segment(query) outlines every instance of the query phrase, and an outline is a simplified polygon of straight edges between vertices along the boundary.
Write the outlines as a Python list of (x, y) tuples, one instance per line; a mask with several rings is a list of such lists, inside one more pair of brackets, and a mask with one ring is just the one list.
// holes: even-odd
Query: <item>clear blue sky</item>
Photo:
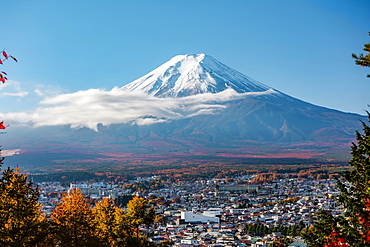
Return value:
[(364, 43), (370, 43), (370, 1), (366, 0), (326, 0), (263, 0), (259, 1), (245, 0), (233, 0), (139, 1), (111, 0), (107, 1), (85, 0), (72, 1), (28, 0), (1, 1), (1, 37), (0, 48), (15, 56), (20, 62), (6, 61), (0, 68), (8, 73), (8, 86), (0, 88), (1, 113), (34, 109), (44, 97), (94, 88), (111, 89), (115, 86), (122, 86), (142, 76), (176, 55), (181, 54), (205, 52), (225, 64), (259, 81), (294, 97), (319, 105), (339, 110), (364, 114), (370, 101), (370, 79), (366, 78), (369, 69), (356, 66), (350, 53), (362, 53)]

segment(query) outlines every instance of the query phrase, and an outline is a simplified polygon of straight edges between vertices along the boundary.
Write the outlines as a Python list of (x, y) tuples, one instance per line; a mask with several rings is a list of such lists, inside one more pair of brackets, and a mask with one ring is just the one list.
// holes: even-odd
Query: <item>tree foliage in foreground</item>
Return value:
[(97, 246), (98, 239), (94, 233), (94, 226), (92, 223), (94, 218), (91, 207), (88, 200), (83, 197), (85, 196), (77, 190), (72, 190), (71, 193), (64, 195), (62, 199), (51, 213), (51, 221), (53, 228), (53, 237), (58, 246)]
[(46, 220), (46, 216), (40, 211), (42, 206), (38, 201), (39, 193), (37, 188), (34, 188), (31, 182), (27, 180), (27, 176), (20, 174), (19, 173), (18, 169), (13, 170), (13, 169), (8, 168), (2, 172), (2, 175), (0, 179), (0, 246), (35, 246), (47, 236), (47, 232), (48, 224)]
[[(344, 210), (343, 215), (335, 216), (328, 212), (322, 211), (319, 216), (320, 220), (306, 230), (302, 235), (311, 246), (317, 247), (322, 246), (326, 247), (347, 246), (357, 247), (370, 246), (370, 127), (364, 122), (362, 122), (363, 128), (363, 133), (356, 132), (356, 138), (357, 142), (352, 144), (351, 150), (352, 158), (348, 163), (352, 169), (343, 173), (344, 181), (337, 179), (337, 184), (340, 190), (340, 195), (335, 199), (343, 206)], [(356, 64), (365, 67), (370, 67), (370, 54), (362, 55), (351, 54), (356, 60)], [(364, 50), (370, 53), (370, 43), (364, 44)], [(367, 111), (369, 124), (370, 122), (370, 113)]]
[(54, 229), (52, 239), (49, 243), (53, 243), (53, 246), (97, 246), (101, 247), (110, 246), (120, 246), (124, 247), (133, 246), (153, 246), (146, 237), (141, 234), (139, 230), (139, 225), (146, 225), (150, 226), (153, 223), (155, 214), (152, 209), (147, 209), (148, 205), (145, 199), (140, 197), (135, 197), (128, 203), (126, 212), (113, 204), (113, 200), (109, 200), (105, 198), (100, 201), (93, 207), (88, 199), (86, 199), (78, 190), (74, 190), (70, 193), (65, 195), (61, 201), (51, 213), (51, 225)]
[[(340, 190), (340, 194), (336, 199), (344, 207), (344, 213), (338, 216), (334, 216), (329, 212), (322, 211), (319, 216), (320, 221), (311, 226), (302, 236), (306, 239), (310, 246), (324, 246), (328, 247), (341, 246), (348, 246), (357, 247), (370, 246), (370, 128), (367, 124), (363, 122), (363, 126), (364, 134), (356, 133), (357, 144), (353, 143), (351, 148), (352, 158), (349, 163), (352, 169), (343, 173), (344, 181), (337, 179), (337, 183)], [(370, 113), (368, 112), (369, 123), (370, 121)]]
[[(364, 45), (364, 49), (363, 50), (367, 52), (368, 54), (365, 55), (361, 54), (357, 55), (353, 53), (352, 56), (354, 59), (355, 57), (355, 63), (360, 66), (363, 67), (370, 67), (370, 48), (370, 43), (368, 43)], [(370, 77), (370, 74), (368, 74), (367, 77)], [(369, 31), (369, 35), (370, 37), (370, 33)]]
[[(84, 198), (83, 194), (77, 190), (73, 190), (69, 193), (65, 194), (52, 212), (49, 219), (41, 212), (42, 204), (38, 203), (39, 195), (39, 190), (28, 180), (26, 175), (19, 174), (18, 168), (14, 170), (8, 168), (2, 172), (0, 179), (0, 246), (5, 246), (24, 247), (28, 246), (49, 247), (55, 246), (62, 247), (94, 246), (101, 247), (106, 247), (153, 246), (157, 246), (150, 242), (147, 237), (140, 232), (139, 226), (149, 226), (154, 222), (155, 214), (154, 208), (148, 208), (148, 202), (143, 198), (139, 197), (135, 197), (129, 202), (127, 212), (114, 205), (112, 200), (103, 199), (94, 206), (89, 199)], [(3, 161), (0, 160), (0, 167)]]
[(119, 241), (117, 241), (118, 238), (122, 238), (117, 230), (120, 224), (122, 224), (121, 209), (113, 205), (113, 201), (106, 198), (104, 198), (98, 202), (92, 212), (94, 217), (92, 224), (95, 226), (95, 233), (100, 240), (101, 238), (102, 246), (116, 246)]

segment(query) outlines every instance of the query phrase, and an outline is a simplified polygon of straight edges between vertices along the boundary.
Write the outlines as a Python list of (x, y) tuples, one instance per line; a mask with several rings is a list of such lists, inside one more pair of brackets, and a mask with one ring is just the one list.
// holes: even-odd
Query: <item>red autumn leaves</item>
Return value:
[(3, 75), (7, 75), (3, 70), (0, 74), (0, 81), (4, 83), (5, 83), (7, 79), (8, 78)]
[(6, 129), (6, 126), (4, 125), (4, 121), (1, 121), (0, 124), (0, 129)]
[[(3, 62), (9, 59), (10, 58), (11, 58), (16, 62), (18, 62), (16, 58), (12, 56), (7, 54), (8, 53), (4, 51), (6, 50), (3, 50), (1, 55), (3, 56), (1, 57), (0, 58), (0, 64), (3, 64)], [(9, 79), (4, 75), (7, 75), (7, 73), (3, 71), (1, 71), (0, 76), (0, 82), (4, 83)]]
[[(365, 198), (365, 212), (359, 216), (358, 217), (358, 223), (363, 226), (362, 229), (366, 229), (367, 230), (361, 232), (361, 236), (363, 239), (365, 245), (364, 246), (370, 243), (370, 198)], [(341, 233), (333, 232), (328, 239), (328, 243), (323, 245), (325, 246), (323, 247), (338, 247), (351, 246), (346, 239), (346, 237)]]
[[(16, 62), (18, 62), (16, 58), (8, 54), (7, 53), (4, 49), (1, 53), (0, 58), (0, 64), (2, 65), (4, 64), (2, 63), (10, 58), (12, 59)], [(4, 83), (9, 79), (6, 77), (7, 73), (3, 71), (1, 71), (0, 74), (0, 82)], [(2, 130), (6, 129), (7, 126), (4, 125), (4, 121), (1, 121), (0, 124), (0, 130)]]

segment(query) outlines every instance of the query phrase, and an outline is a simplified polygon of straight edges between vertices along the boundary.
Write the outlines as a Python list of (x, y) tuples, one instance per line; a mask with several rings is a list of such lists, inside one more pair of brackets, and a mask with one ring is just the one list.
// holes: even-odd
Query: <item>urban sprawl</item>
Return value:
[[(311, 179), (284, 178), (262, 184), (249, 183), (256, 175), (248, 175), (225, 179), (206, 179), (189, 182), (179, 181), (164, 184), (158, 188), (133, 190), (124, 184), (101, 182), (89, 182), (71, 183), (69, 187), (63, 187), (59, 182), (45, 182), (37, 184), (41, 191), (40, 202), (44, 204), (44, 210), (48, 215), (64, 193), (72, 189), (78, 189), (87, 197), (96, 200), (106, 197), (115, 200), (116, 204), (124, 208), (127, 202), (134, 196), (145, 197), (149, 203), (155, 207), (157, 214), (162, 215), (162, 221), (149, 228), (142, 226), (140, 230), (149, 237), (151, 241), (157, 243), (168, 242), (172, 246), (241, 246), (266, 247), (275, 241), (284, 238), (288, 240), (288, 246), (307, 246), (294, 230), (312, 225), (317, 219), (317, 214), (321, 209), (328, 210), (335, 214), (342, 214), (342, 209), (332, 197), (339, 193), (334, 179), (323, 179), (319, 180)], [(131, 185), (146, 183), (152, 183), (159, 179), (156, 175), (148, 178), (138, 178), (127, 183)]]

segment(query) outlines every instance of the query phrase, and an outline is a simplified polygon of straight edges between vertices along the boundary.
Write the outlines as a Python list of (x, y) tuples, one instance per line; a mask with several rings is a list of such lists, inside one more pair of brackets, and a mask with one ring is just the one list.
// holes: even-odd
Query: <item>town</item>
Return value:
[[(114, 200), (115, 204), (124, 208), (128, 201), (136, 195), (145, 198), (149, 204), (155, 207), (157, 214), (161, 216), (161, 221), (149, 228), (142, 226), (140, 231), (156, 243), (166, 243), (170, 246), (241, 246), (264, 247), (270, 246), (277, 241), (282, 242), (289, 246), (307, 246), (298, 234), (303, 228), (308, 227), (314, 223), (320, 210), (327, 210), (335, 214), (342, 214), (342, 209), (333, 198), (339, 193), (334, 179), (292, 178), (286, 174), (280, 178), (263, 183), (252, 183), (258, 175), (246, 175), (229, 178), (217, 178), (186, 181), (163, 182), (159, 176), (154, 176), (143, 178), (139, 177), (124, 184), (109, 182), (87, 182), (71, 183), (69, 187), (61, 186), (60, 182), (50, 182), (36, 183), (41, 191), (40, 202), (44, 204), (43, 212), (49, 214), (60, 198), (62, 194), (72, 189), (79, 189), (88, 199), (99, 200), (105, 197)], [(142, 188), (143, 183), (147, 185), (148, 190)]]

